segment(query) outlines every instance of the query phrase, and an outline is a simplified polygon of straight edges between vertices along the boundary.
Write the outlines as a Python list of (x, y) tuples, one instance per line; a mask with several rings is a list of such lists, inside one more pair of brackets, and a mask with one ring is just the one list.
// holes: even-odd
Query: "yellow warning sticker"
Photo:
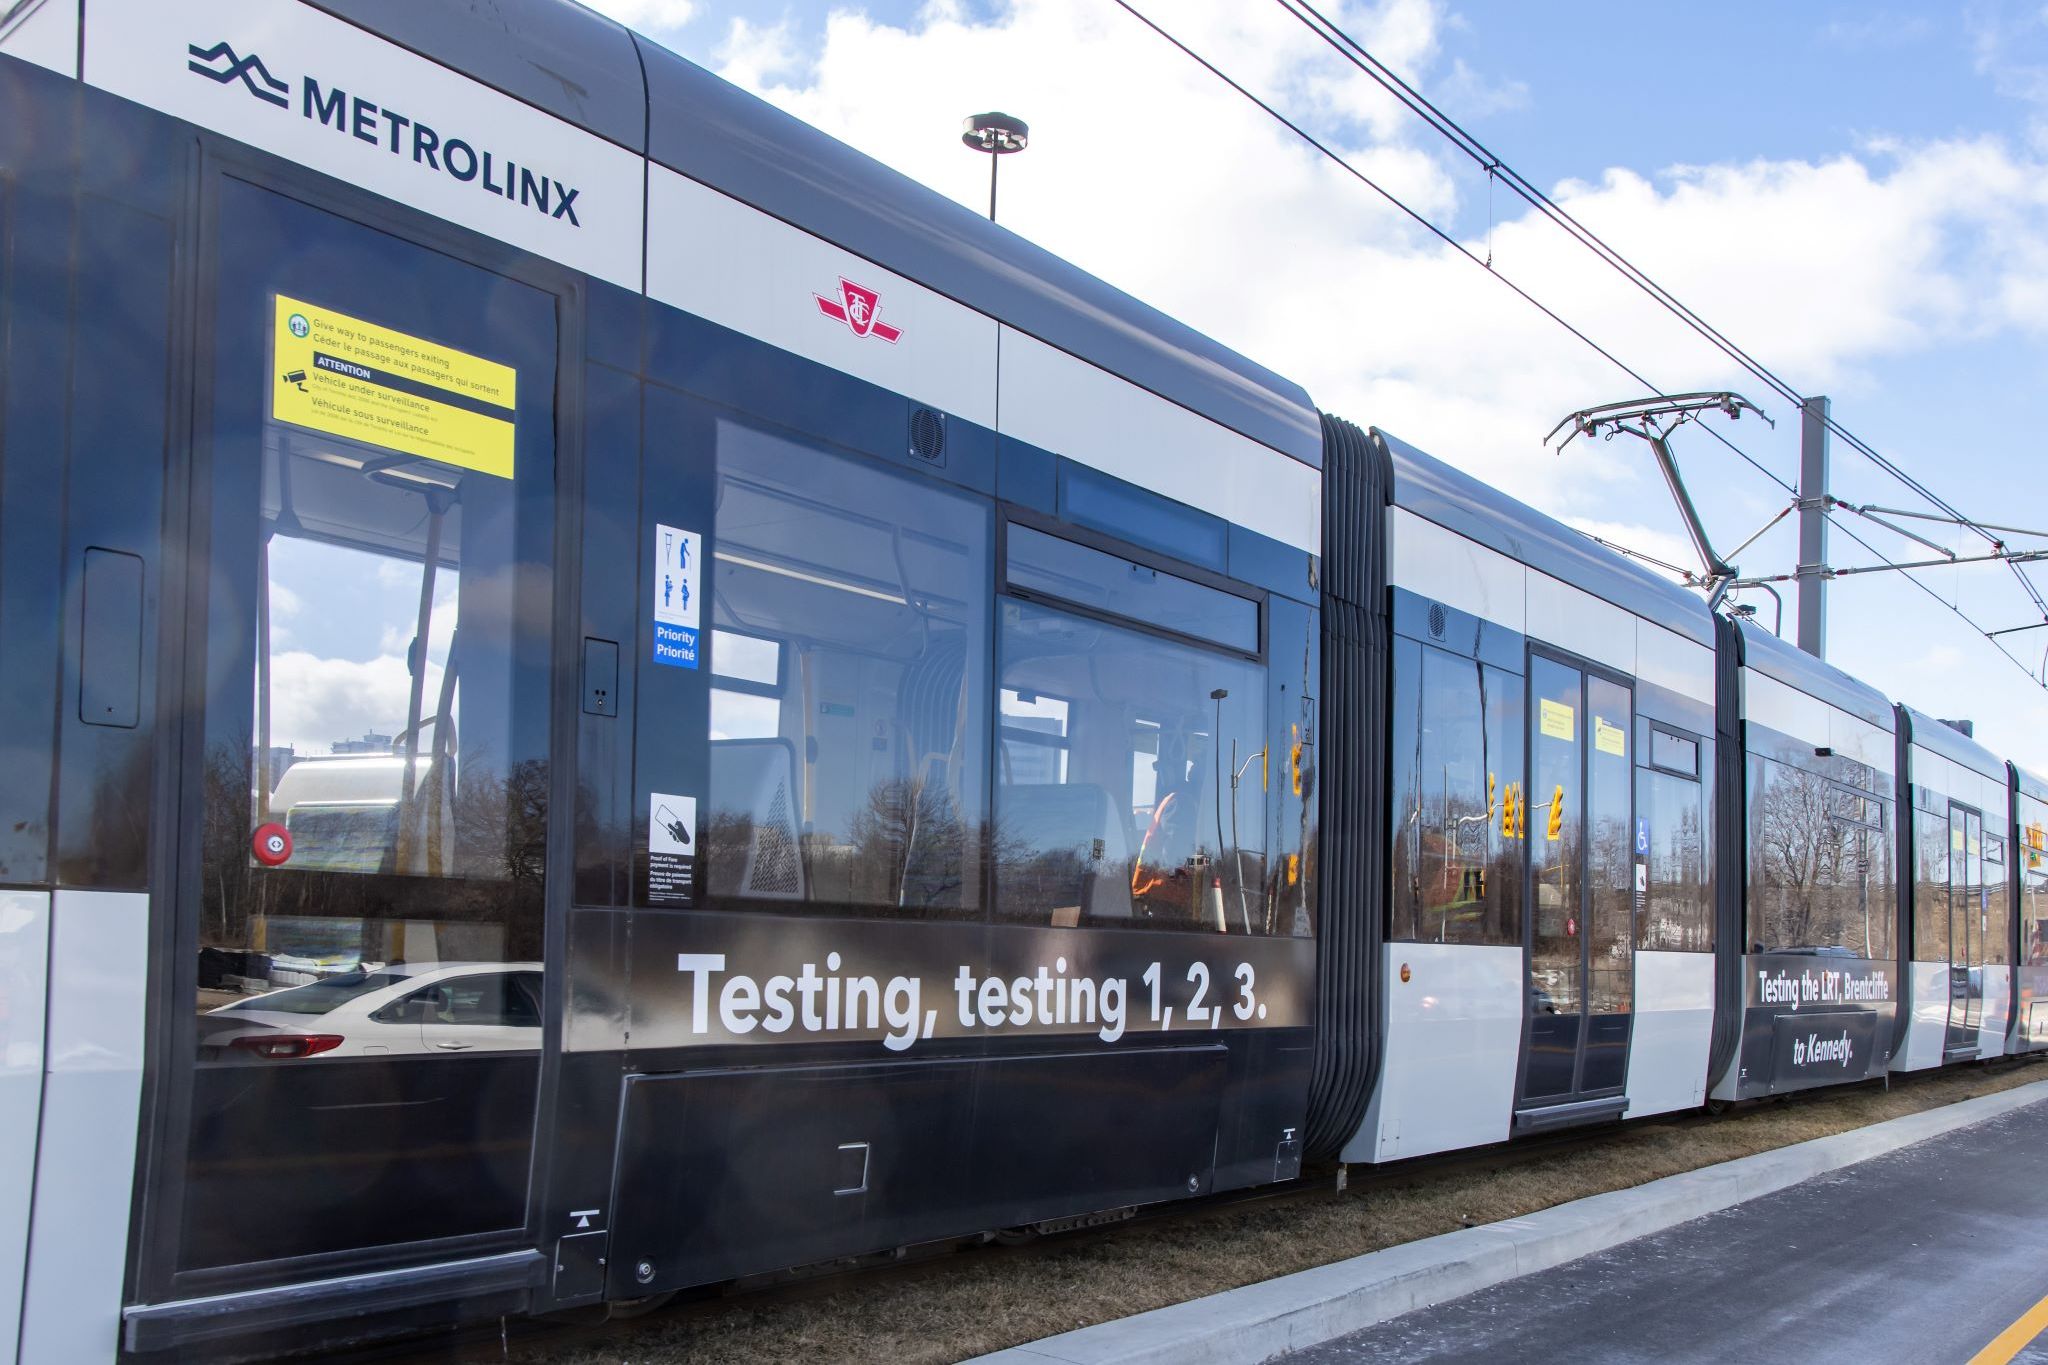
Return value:
[(1595, 746), (1599, 751), (1617, 756), (1626, 756), (1626, 731), (1623, 727), (1615, 725), (1596, 715), (1594, 719), (1594, 734)]
[(1540, 700), (1540, 730), (1543, 735), (1567, 741), (1575, 740), (1575, 707), (1545, 698)]
[(276, 296), (271, 409), (273, 419), (351, 440), (505, 478), (513, 476), (517, 372), (514, 368), (280, 294)]

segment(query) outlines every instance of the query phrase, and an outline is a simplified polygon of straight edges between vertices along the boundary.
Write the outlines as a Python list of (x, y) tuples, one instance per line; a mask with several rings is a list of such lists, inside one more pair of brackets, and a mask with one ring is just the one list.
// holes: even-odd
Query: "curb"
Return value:
[(1309, 1347), (1398, 1316), (1591, 1254), (2048, 1099), (2048, 1079), (2008, 1090), (1567, 1203), (1521, 1218), (1455, 1231), (1149, 1312), (1061, 1334), (975, 1358), (976, 1365), (1237, 1365)]

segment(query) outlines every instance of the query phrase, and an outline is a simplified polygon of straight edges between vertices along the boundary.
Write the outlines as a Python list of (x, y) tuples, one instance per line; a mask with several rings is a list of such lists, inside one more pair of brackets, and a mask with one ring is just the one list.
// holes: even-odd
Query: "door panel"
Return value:
[[(204, 737), (186, 760), (204, 822), (198, 857), (181, 878), (180, 921), (198, 957), (197, 984), (183, 987), (181, 1028), (193, 1039), (169, 1087), (180, 1095), (165, 1216), (185, 1286), (266, 1282), (284, 1274), (247, 1263), (317, 1255), (324, 1265), (370, 1266), (429, 1240), (517, 1235), (525, 1224), (541, 1046), (533, 997), (541, 969), (549, 763), (557, 299), (552, 294), (225, 176), (218, 183), (213, 332), (202, 344), (195, 522), (203, 527)], [(424, 988), (438, 1004), (400, 1017)], [(500, 985), (490, 1000), (462, 981)]]
[(1632, 695), (1625, 685), (1538, 654), (1529, 660), (1531, 750), (1529, 799), (1528, 1022), (1520, 1098), (1523, 1104), (1542, 1104), (1613, 1092), (1624, 1086), (1633, 999), (1634, 897)]
[(1982, 864), (1983, 824), (1981, 813), (1961, 807), (1951, 807), (1949, 927), (1950, 949), (1950, 1007), (1946, 1042), (1948, 1050), (1975, 1050), (1981, 1020), (1985, 922), (1985, 895)]
[(1585, 970), (1581, 924), (1583, 916), (1584, 675), (1578, 670), (1542, 657), (1530, 658), (1531, 772), (1528, 848), (1530, 897), (1528, 1009), (1529, 1027), (1522, 1091), (1524, 1101), (1565, 1098), (1573, 1093), (1585, 1017)]
[(1588, 835), (1586, 841), (1588, 1009), (1587, 1042), (1578, 1088), (1586, 1093), (1615, 1089), (1624, 1084), (1633, 995), (1633, 923), (1634, 877), (1632, 749), (1634, 731), (1631, 693), (1624, 685), (1591, 675), (1586, 679)]

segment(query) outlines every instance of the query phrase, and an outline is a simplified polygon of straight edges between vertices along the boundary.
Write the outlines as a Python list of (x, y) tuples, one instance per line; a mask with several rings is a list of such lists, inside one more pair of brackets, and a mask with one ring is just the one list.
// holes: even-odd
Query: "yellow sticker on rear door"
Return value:
[(1594, 736), (1596, 750), (1617, 756), (1626, 756), (1626, 732), (1624, 728), (1610, 723), (1603, 718), (1596, 715), (1594, 719)]
[(1546, 698), (1540, 700), (1540, 730), (1543, 735), (1567, 741), (1575, 740), (1575, 707)]
[(505, 478), (513, 477), (517, 372), (514, 368), (280, 294), (276, 296), (271, 408), (273, 419), (347, 439)]

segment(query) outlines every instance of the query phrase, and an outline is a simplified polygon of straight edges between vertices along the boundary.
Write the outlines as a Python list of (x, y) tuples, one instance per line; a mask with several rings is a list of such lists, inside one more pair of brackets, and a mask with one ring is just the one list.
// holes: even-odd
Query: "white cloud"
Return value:
[[(1637, 394), (1638, 385), (1115, 8), (1095, 0), (1011, 0), (982, 22), (957, 3), (931, 3), (901, 26), (842, 7), (816, 31), (732, 21), (712, 60), (731, 79), (971, 208), (986, 204), (987, 164), (958, 145), (959, 119), (974, 110), (998, 108), (1031, 121), (1033, 150), (1003, 165), (1001, 215), (1005, 225), (1305, 385), (1320, 406), (1393, 431), (1543, 510), (1688, 567), (1693, 557), (1645, 450), (1632, 440), (1544, 451), (1539, 439), (1568, 410)], [(1986, 336), (2039, 346), (2048, 332), (2048, 138), (2035, 147), (1965, 134), (1939, 141), (1864, 143), (1818, 159), (1615, 169), (1554, 187), (1552, 196), (1801, 389), (1851, 404), (1902, 359)], [(1466, 222), (1487, 181), (1280, 8), (1225, 0), (1158, 0), (1142, 8), (1436, 222)], [(1735, 387), (1767, 400), (1757, 383), (1568, 238), (1495, 190), (1494, 265), (1668, 391)], [(1927, 706), (1966, 709), (2013, 715), (2013, 735), (2044, 733), (2040, 694), (1937, 605), (1883, 577), (1837, 584), (1839, 661)], [(1427, 93), (1463, 110), (1511, 107), (1530, 93), (1450, 52), (1460, 22), (1433, 0), (1352, 1), (1332, 16)], [(1676, 448), (1723, 552), (1778, 510), (1786, 499), (1702, 433), (1686, 432)], [(1964, 651), (1967, 668), (1862, 649), (1844, 623), (1860, 618)], [(1751, 420), (1720, 429), (1780, 472), (1796, 467), (1797, 424), (1779, 403), (1775, 431)], [(1746, 569), (1791, 566), (1790, 520), (1741, 557)], [(1956, 578), (1956, 589), (2014, 608), (2010, 577), (1994, 570)], [(2022, 56), (2009, 41), (1979, 55), (2008, 71)], [(1829, 33), (1837, 43), (1898, 39), (1899, 33)], [(1939, 483), (1940, 469), (1895, 451)]]
[[(1033, 150), (1003, 166), (1004, 224), (1306, 385), (1320, 405), (1384, 426), (1556, 514), (1612, 517), (1615, 497), (1662, 496), (1641, 450), (1577, 445), (1561, 458), (1541, 454), (1539, 437), (1568, 409), (1634, 394), (1638, 386), (1116, 9), (1090, 0), (1015, 0), (988, 23), (970, 23), (957, 5), (931, 5), (904, 27), (837, 10), (812, 51), (795, 51), (790, 30), (733, 23), (721, 54), (727, 76), (971, 207), (985, 202), (986, 168), (952, 134), (964, 112), (999, 107), (1033, 123)], [(1870, 146), (1824, 160), (1610, 171), (1595, 181), (1560, 185), (1553, 196), (1736, 338), (1768, 338), (1767, 359), (1800, 386), (1854, 391), (1870, 361), (2001, 327), (2038, 332), (2048, 320), (2048, 179), (2035, 159), (1991, 139)], [(1485, 185), (1376, 87), (1275, 7), (1193, 0), (1148, 11), (1252, 89), (1287, 109), (1422, 213), (1443, 222)], [(1495, 266), (1668, 389), (1748, 386), (1734, 367), (1550, 225), (1527, 215), (1501, 218), (1490, 239)], [(1428, 92), (1485, 83), (1442, 53), (1445, 11), (1427, 0), (1345, 5), (1336, 18)], [(1774, 508), (1762, 485), (1735, 500), (1744, 522)]]
[(632, 28), (651, 34), (682, 27), (693, 18), (697, 10), (697, 0), (580, 0), (587, 6)]
[[(395, 734), (404, 724), (408, 709), (410, 680), (402, 656), (386, 655), (364, 662), (321, 657), (303, 650), (279, 653), (272, 661), (272, 735), (275, 745), (294, 745), (301, 754), (326, 753), (334, 741), (359, 737), (368, 733)], [(438, 670), (430, 668), (428, 696), (434, 695)]]

